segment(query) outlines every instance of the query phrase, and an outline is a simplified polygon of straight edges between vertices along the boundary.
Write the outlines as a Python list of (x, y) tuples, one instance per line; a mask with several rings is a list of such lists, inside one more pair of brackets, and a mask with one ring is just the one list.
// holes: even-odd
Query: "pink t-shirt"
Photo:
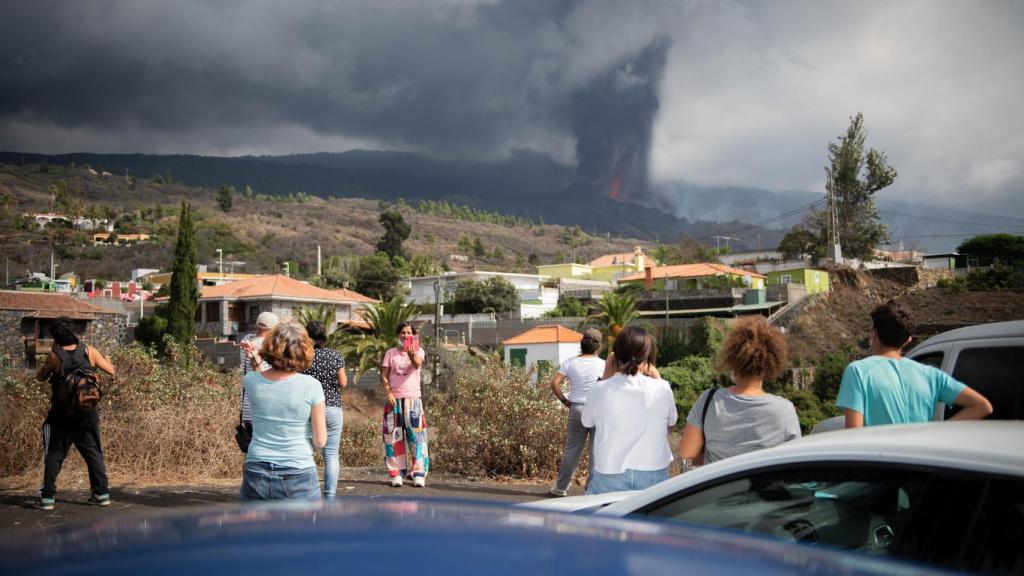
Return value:
[[(413, 364), (406, 351), (399, 348), (392, 348), (387, 351), (383, 360), (382, 366), (390, 368), (389, 381), (392, 393), (397, 398), (419, 398), (421, 394), (421, 369), (416, 367)], [(425, 351), (421, 348), (415, 353), (421, 360), (425, 359)]]

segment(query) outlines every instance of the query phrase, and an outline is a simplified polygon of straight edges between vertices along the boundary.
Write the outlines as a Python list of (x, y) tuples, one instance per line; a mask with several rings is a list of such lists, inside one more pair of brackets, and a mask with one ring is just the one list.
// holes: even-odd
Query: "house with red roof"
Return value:
[(0, 290), (0, 367), (7, 366), (31, 369), (35, 367), (38, 359), (49, 354), (53, 344), (49, 334), (50, 327), (57, 319), (66, 318), (82, 341), (108, 353), (124, 341), (126, 318), (115, 312), (68, 294)]
[(506, 364), (537, 368), (532, 375), (535, 381), (538, 374), (543, 372), (549, 374), (566, 360), (580, 353), (580, 343), (584, 335), (580, 333), (560, 325), (542, 325), (505, 340), (503, 344)]
[(255, 331), (255, 322), (261, 312), (270, 311), (285, 319), (296, 316), (303, 308), (326, 306), (333, 308), (335, 312), (334, 320), (338, 324), (361, 328), (368, 327), (360, 314), (361, 307), (378, 301), (353, 291), (344, 289), (325, 289), (282, 275), (268, 275), (238, 280), (217, 286), (202, 286), (197, 314), (197, 334), (219, 337), (235, 337), (245, 333)]

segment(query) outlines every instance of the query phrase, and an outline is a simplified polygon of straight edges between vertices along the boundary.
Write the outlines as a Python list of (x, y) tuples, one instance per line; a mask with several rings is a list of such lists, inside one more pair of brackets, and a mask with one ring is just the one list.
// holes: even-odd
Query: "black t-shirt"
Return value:
[(314, 359), (309, 369), (301, 373), (315, 377), (322, 385), (327, 406), (342, 407), (338, 376), (338, 371), (345, 367), (345, 362), (339, 353), (335, 349), (319, 347), (314, 350)]

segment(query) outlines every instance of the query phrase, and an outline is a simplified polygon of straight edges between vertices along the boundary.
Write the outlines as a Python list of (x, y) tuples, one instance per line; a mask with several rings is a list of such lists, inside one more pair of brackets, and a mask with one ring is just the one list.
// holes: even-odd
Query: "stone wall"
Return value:
[(114, 349), (126, 343), (127, 329), (125, 316), (113, 314), (97, 314), (97, 319), (89, 323), (86, 333), (83, 338), (85, 342), (101, 351), (105, 355), (111, 354)]
[(24, 342), (20, 332), (21, 320), (25, 313), (12, 311), (0, 311), (0, 365), (8, 365), (12, 367), (24, 368), (27, 366)]

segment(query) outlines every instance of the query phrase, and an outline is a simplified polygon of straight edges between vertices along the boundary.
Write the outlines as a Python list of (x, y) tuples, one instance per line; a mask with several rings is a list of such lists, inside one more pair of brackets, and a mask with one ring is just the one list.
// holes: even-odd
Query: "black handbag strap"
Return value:
[(708, 392), (702, 410), (701, 423), (702, 429), (706, 428), (706, 419), (709, 408), (712, 400), (718, 389), (718, 387), (712, 387)]

